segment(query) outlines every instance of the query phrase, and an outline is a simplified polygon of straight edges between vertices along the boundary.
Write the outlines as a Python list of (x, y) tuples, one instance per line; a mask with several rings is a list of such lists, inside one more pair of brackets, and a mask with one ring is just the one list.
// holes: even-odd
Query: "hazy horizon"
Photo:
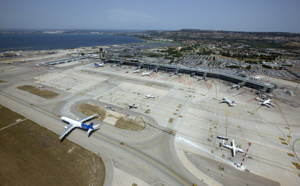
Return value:
[(300, 32), (293, 32), (275, 31), (245, 31), (227, 30), (216, 30), (210, 29), (192, 28), (183, 28), (176, 30), (172, 30), (168, 29), (164, 30), (162, 29), (158, 30), (152, 29), (145, 30), (139, 29), (82, 29), (76, 28), (64, 29), (46, 28), (41, 29), (37, 28), (28, 29), (20, 28), (0, 28), (0, 31), (6, 30), (13, 31), (54, 31), (98, 31), (107, 32), (111, 31), (128, 32), (133, 32), (152, 31), (177, 31), (185, 29), (196, 30), (208, 31), (212, 31), (237, 32), (259, 33), (283, 33), (300, 34)]
[(228, 1), (218, 0), (211, 1), (201, 0), (186, 0), (188, 1), (168, 0), (160, 1), (156, 0), (144, 2), (136, 0), (123, 1), (119, 0), (106, 1), (92, 0), (83, 1), (75, 0), (71, 1), (61, 0), (44, 1), (32, 0), (23, 1), (21, 0), (3, 0), (0, 9), (0, 29), (9, 29), (60, 30), (139, 30), (168, 30), (193, 29), (244, 32), (279, 32), (300, 33), (300, 26), (299, 22), (300, 14), (298, 10), (300, 6), (300, 1), (294, 0), (262, 0), (244, 1), (232, 0)]

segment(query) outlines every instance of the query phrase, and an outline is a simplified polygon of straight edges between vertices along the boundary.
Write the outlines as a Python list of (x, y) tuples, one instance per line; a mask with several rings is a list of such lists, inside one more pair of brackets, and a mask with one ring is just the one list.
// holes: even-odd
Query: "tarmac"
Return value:
[[(295, 107), (275, 99), (276, 107), (269, 108), (261, 106), (255, 99), (256, 95), (253, 90), (244, 87), (239, 90), (233, 89), (221, 80), (211, 78), (207, 81), (200, 81), (187, 75), (177, 76), (171, 76), (163, 71), (147, 76), (132, 73), (132, 68), (127, 66), (119, 67), (113, 67), (109, 66), (93, 68), (94, 59), (88, 59), (85, 63), (73, 62), (47, 67), (48, 66), (35, 67), (35, 62), (27, 63), (13, 63), (9, 66), (0, 63), (1, 72), (0, 79), (7, 81), (0, 84), (0, 103), (16, 111), (60, 135), (64, 131), (63, 124), (58, 117), (63, 116), (74, 118), (79, 118), (84, 116), (75, 109), (79, 103), (88, 102), (103, 107), (110, 105), (118, 112), (130, 116), (142, 116), (147, 124), (145, 129), (141, 131), (128, 131), (116, 128), (105, 122), (101, 123), (100, 129), (87, 139), (85, 131), (74, 130), (67, 138), (96, 153), (101, 149), (100, 157), (104, 153), (108, 172), (112, 173), (106, 180), (105, 185), (121, 185), (121, 183), (143, 185), (191, 185), (195, 183), (199, 185), (261, 185), (298, 185), (300, 170), (294, 166), (292, 162), (299, 163), (300, 152), (299, 107)], [(42, 86), (61, 95), (57, 98), (48, 100), (18, 89), (19, 86), (28, 84)], [(223, 141), (216, 138), (217, 135), (229, 137), (229, 141), (234, 140), (244, 151), (248, 150), (246, 157), (239, 153), (233, 158), (229, 150), (218, 146)], [(236, 102), (234, 108), (219, 102), (224, 96)], [(281, 83), (295, 88), (298, 83), (282, 81)], [(299, 90), (292, 99), (299, 103)], [(137, 104), (137, 109), (128, 109), (128, 104)], [(156, 99), (146, 99), (147, 94), (154, 94)], [(219, 166), (224, 168), (223, 177)]]

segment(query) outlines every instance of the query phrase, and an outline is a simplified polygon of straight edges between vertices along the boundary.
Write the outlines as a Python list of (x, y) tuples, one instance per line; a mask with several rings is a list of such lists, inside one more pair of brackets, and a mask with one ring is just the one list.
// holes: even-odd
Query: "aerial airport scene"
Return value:
[(0, 29), (0, 58), (0, 185), (93, 185), (118, 186), (245, 185), (298, 185), (300, 178), (300, 111), (300, 36), (299, 31), (283, 31), (264, 32), (226, 31), (202, 29), (157, 29), (116, 31), (96, 29)]

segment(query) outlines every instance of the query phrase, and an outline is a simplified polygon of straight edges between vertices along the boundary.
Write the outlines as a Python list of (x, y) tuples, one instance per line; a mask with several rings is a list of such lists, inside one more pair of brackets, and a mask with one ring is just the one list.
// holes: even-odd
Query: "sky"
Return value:
[(268, 32), (287, 32), (300, 33), (300, 0), (146, 0), (87, 0), (0, 0), (0, 29), (103, 29), (156, 30), (177, 30), (185, 28), (191, 29), (214, 30), (243, 31)]

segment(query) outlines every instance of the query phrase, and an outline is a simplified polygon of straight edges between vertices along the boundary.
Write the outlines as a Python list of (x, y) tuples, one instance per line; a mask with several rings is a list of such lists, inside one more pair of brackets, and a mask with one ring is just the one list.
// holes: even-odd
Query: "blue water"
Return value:
[(76, 48), (80, 47), (101, 46), (110, 45), (125, 44), (145, 42), (137, 38), (133, 37), (110, 35), (86, 34), (0, 34), (0, 51), (21, 50), (38, 50), (57, 49)]

